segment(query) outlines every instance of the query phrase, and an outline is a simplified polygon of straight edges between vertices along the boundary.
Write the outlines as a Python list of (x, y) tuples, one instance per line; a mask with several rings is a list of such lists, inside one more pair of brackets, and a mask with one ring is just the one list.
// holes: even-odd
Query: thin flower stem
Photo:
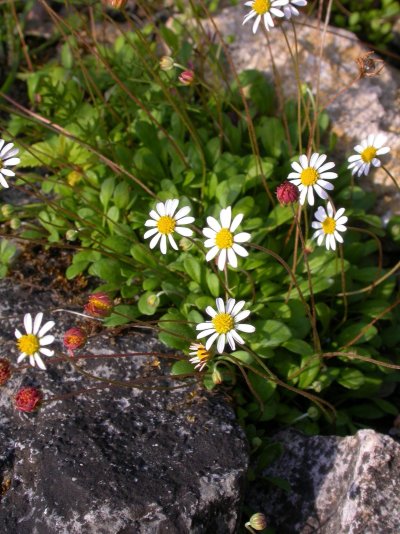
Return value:
[(387, 307), (371, 321), (364, 327), (361, 330), (352, 340), (347, 343), (341, 348), (345, 349), (355, 344), (364, 334), (372, 326), (383, 317), (392, 310), (400, 304), (400, 299), (399, 297), (396, 301)]
[(321, 346), (317, 330), (315, 324), (314, 317), (306, 300), (300, 288), (296, 278), (293, 272), (290, 267), (278, 254), (271, 250), (259, 245), (252, 243), (248, 246), (256, 249), (261, 251), (268, 255), (273, 257), (282, 265), (289, 275), (292, 281), (298, 292), (300, 299), (304, 306), (306, 313), (309, 318), (310, 322), (312, 326), (315, 349), (316, 351), (320, 349)]
[(387, 166), (381, 165), (381, 167), (387, 174), (393, 182), (398, 191), (400, 191), (400, 187), (395, 178), (391, 173), (386, 167)]
[[(296, 229), (295, 236), (295, 240), (293, 254), (293, 259), (292, 270), (295, 275), (297, 268), (298, 253), (299, 235), (299, 229), (297, 223), (296, 225), (296, 220), (300, 215), (301, 210), (301, 206), (299, 203), (297, 210), (297, 212), (293, 220), (293, 224), (294, 224)], [(291, 279), (290, 283), (285, 301), (286, 303), (289, 301), (291, 292), (293, 288), (293, 282)]]
[[(347, 296), (352, 295), (356, 295), (371, 291), (375, 288), (381, 283), (394, 274), (396, 271), (400, 269), (400, 261), (398, 262), (397, 262), (395, 266), (391, 269), (384, 275), (383, 276), (366, 287), (363, 288), (355, 291), (347, 292), (346, 293)], [(336, 296), (343, 296), (343, 293), (340, 293)]]
[[(300, 207), (299, 214), (299, 219), (297, 215), (292, 204), (292, 209), (294, 218), (296, 222), (297, 227), (299, 231), (299, 236), (302, 248), (303, 254), (303, 259), (307, 272), (308, 285), (309, 289), (311, 306), (312, 324), (314, 344), (314, 349), (316, 352), (321, 351), (321, 346), (318, 334), (317, 327), (317, 323), (315, 301), (312, 283), (311, 271), (308, 260), (305, 240), (302, 232), (300, 219), (303, 210)], [(304, 210), (305, 215), (307, 210)]]
[(348, 311), (348, 302), (346, 294), (346, 278), (344, 266), (344, 257), (343, 246), (339, 244), (339, 251), (341, 267), (341, 280), (342, 290), (344, 309), (344, 313), (341, 321), (339, 325), (339, 327), (347, 321)]

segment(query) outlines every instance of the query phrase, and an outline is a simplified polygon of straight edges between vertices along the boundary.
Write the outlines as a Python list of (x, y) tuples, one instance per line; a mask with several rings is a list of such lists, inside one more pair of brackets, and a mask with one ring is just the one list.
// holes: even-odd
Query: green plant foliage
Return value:
[[(264, 423), (291, 424), (309, 433), (333, 430), (344, 433), (369, 423), (371, 418), (392, 414), (395, 402), (383, 396), (396, 388), (400, 374), (383, 364), (400, 364), (396, 279), (390, 270), (400, 250), (399, 221), (395, 218), (386, 228), (372, 210), (376, 197), (352, 182), (344, 165), (335, 181), (335, 204), (344, 207), (353, 227), (346, 232), (343, 256), (319, 246), (311, 239), (310, 218), (302, 219), (306, 249), (295, 255), (296, 230), (292, 208), (278, 205), (274, 190), (285, 179), (310, 133), (304, 115), (315, 103), (305, 91), (299, 139), (296, 102), (287, 102), (280, 113), (274, 87), (256, 70), (242, 72), (237, 80), (225, 79), (218, 70), (226, 61), (218, 44), (206, 43), (201, 53), (182, 26), (159, 30), (171, 47), (177, 64), (195, 63), (196, 85), (184, 86), (178, 83), (179, 67), (167, 72), (159, 70), (153, 33), (159, 29), (151, 24), (120, 34), (112, 44), (86, 49), (79, 41), (72, 26), (57, 58), (18, 76), (26, 85), (28, 101), (42, 120), (33, 120), (15, 110), (6, 129), (24, 143), (20, 169), (25, 171), (21, 180), (38, 193), (38, 202), (29, 210), (21, 210), (20, 238), (43, 238), (51, 244), (71, 243), (77, 248), (65, 275), (69, 280), (84, 273), (99, 278), (99, 289), (122, 299), (105, 323), (109, 326), (125, 325), (135, 321), (158, 320), (159, 338), (166, 346), (187, 353), (172, 370), (176, 375), (194, 371), (187, 361), (188, 347), (196, 339), (196, 324), (205, 320), (205, 307), (215, 305), (215, 297), (223, 297), (226, 284), (234, 298), (246, 301), (256, 333), (245, 336), (247, 344), (230, 354), (216, 355), (205, 376), (207, 388), (215, 387), (211, 376), (216, 364), (225, 382), (232, 386), (240, 419), (247, 428), (255, 427), (254, 439), (263, 435)], [(201, 231), (209, 216), (218, 217), (221, 209), (232, 205), (233, 215), (244, 214), (241, 230), (251, 233), (254, 246), (236, 268), (220, 272), (213, 261), (206, 263)], [(170, 248), (165, 256), (144, 241), (145, 223), (156, 202), (179, 198), (179, 207), (188, 206), (196, 220), (194, 238), (178, 237), (179, 252)], [(322, 150), (333, 143), (326, 114), (319, 117), (317, 128)], [(389, 252), (380, 264), (379, 243), (383, 241)], [(264, 463), (277, 452), (266, 447), (262, 456)], [(319, 398), (337, 408), (337, 420)], [(315, 313), (318, 341), (309, 315)], [(253, 153), (254, 142), (258, 144), (259, 156)], [(296, 286), (287, 270), (294, 270)]]

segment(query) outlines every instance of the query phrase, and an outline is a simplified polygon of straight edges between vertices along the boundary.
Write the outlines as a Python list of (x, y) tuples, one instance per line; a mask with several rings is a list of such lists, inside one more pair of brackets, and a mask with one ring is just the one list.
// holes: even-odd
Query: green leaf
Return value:
[(126, 305), (119, 305), (114, 308), (112, 314), (104, 320), (104, 325), (110, 327), (117, 326), (129, 323), (135, 320), (138, 316), (138, 311), (136, 306)]
[(141, 313), (145, 315), (154, 315), (160, 303), (159, 297), (155, 294), (151, 292), (147, 292), (142, 294), (138, 302), (138, 308)]
[(289, 340), (293, 336), (289, 328), (281, 322), (273, 320), (267, 320), (263, 322), (259, 321), (256, 326), (256, 331), (263, 334), (262, 347), (276, 347)]
[(195, 258), (191, 256), (187, 256), (184, 260), (184, 266), (186, 271), (189, 275), (195, 282), (200, 283), (201, 281), (201, 265), (199, 261)]
[(356, 369), (352, 368), (345, 368), (341, 369), (339, 377), (337, 378), (337, 382), (347, 389), (357, 389), (361, 387), (364, 383), (365, 380), (362, 372)]
[(144, 264), (155, 269), (159, 268), (156, 260), (152, 254), (152, 251), (146, 246), (142, 244), (134, 244), (130, 250), (132, 257), (140, 263)]
[[(365, 322), (358, 322), (360, 323), (353, 324), (346, 327), (341, 331), (337, 339), (338, 343), (342, 346), (344, 346), (353, 341), (360, 332), (369, 324)], [(364, 333), (358, 340), (353, 343), (355, 345), (367, 342), (371, 340), (378, 332), (376, 327), (371, 324)]]
[(160, 341), (171, 348), (180, 349), (186, 349), (195, 336), (195, 332), (193, 328), (189, 327), (185, 318), (178, 310), (173, 309), (161, 317), (157, 326), (160, 328), (159, 337)]
[(106, 211), (110, 200), (113, 194), (115, 185), (115, 178), (112, 177), (107, 179), (102, 183), (99, 197), (100, 201), (103, 206), (105, 211)]
[(177, 376), (178, 375), (182, 375), (191, 374), (195, 372), (194, 365), (189, 362), (186, 360), (179, 360), (172, 365), (171, 370), (171, 375)]
[(215, 273), (212, 272), (207, 270), (206, 275), (206, 281), (208, 288), (210, 292), (213, 297), (219, 297), (220, 293), (220, 285), (218, 277)]

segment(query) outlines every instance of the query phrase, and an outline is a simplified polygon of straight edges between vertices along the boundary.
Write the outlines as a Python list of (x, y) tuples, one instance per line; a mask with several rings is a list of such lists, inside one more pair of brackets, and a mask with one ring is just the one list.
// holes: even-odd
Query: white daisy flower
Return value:
[(220, 211), (220, 222), (211, 216), (207, 217), (208, 228), (203, 228), (203, 234), (208, 238), (204, 243), (205, 247), (211, 249), (207, 252), (206, 261), (209, 261), (219, 254), (218, 261), (218, 268), (223, 271), (226, 261), (233, 267), (237, 268), (237, 259), (236, 254), (243, 257), (248, 256), (248, 252), (239, 244), (248, 241), (251, 237), (250, 233), (243, 232), (233, 235), (243, 218), (243, 214), (238, 214), (231, 222), (232, 214), (231, 206)]
[(253, 26), (253, 33), (255, 34), (258, 28), (262, 18), (263, 18), (265, 27), (269, 32), (269, 27), (274, 27), (273, 16), (280, 17), (284, 17), (284, 12), (279, 8), (287, 5), (289, 0), (253, 0), (245, 2), (244, 5), (252, 8), (250, 12), (245, 17), (243, 23), (244, 24), (254, 17), (256, 17)]
[(303, 205), (307, 198), (309, 205), (314, 205), (314, 192), (323, 199), (327, 199), (328, 195), (325, 190), (329, 191), (334, 189), (334, 185), (327, 181), (339, 177), (335, 172), (329, 172), (336, 164), (332, 162), (325, 163), (327, 156), (314, 153), (309, 160), (306, 155), (300, 155), (299, 162), (293, 162), (291, 165), (295, 172), (291, 172), (288, 176), (288, 179), (299, 188), (300, 195), (299, 202)]
[(160, 250), (164, 255), (167, 251), (167, 236), (171, 247), (178, 251), (178, 247), (172, 235), (174, 231), (183, 236), (188, 237), (192, 236), (193, 232), (189, 229), (182, 226), (193, 223), (195, 219), (187, 216), (190, 211), (190, 207), (183, 207), (175, 214), (179, 202), (179, 199), (168, 200), (164, 203), (157, 203), (156, 210), (151, 210), (149, 214), (151, 218), (145, 222), (145, 226), (153, 227), (144, 234), (144, 239), (152, 237), (149, 248), (153, 249), (160, 240)]
[(18, 155), (19, 149), (15, 148), (13, 143), (9, 143), (5, 144), (5, 140), (0, 139), (0, 184), (5, 188), (10, 188), (6, 180), (5, 176), (10, 177), (15, 176), (15, 173), (7, 167), (16, 165), (20, 163), (20, 159), (14, 156)]
[(289, 4), (283, 8), (284, 13), (285, 17), (288, 21), (293, 16), (299, 16), (300, 12), (298, 11), (297, 7), (303, 7), (307, 5), (307, 0), (289, 0)]
[(327, 211), (325, 211), (324, 207), (320, 206), (314, 215), (316, 220), (312, 222), (312, 226), (316, 231), (311, 238), (317, 238), (317, 244), (321, 245), (326, 238), (325, 244), (328, 251), (330, 249), (336, 250), (336, 241), (343, 244), (343, 239), (339, 232), (345, 232), (347, 229), (345, 225), (348, 219), (346, 216), (343, 216), (345, 209), (343, 208), (338, 209), (334, 215), (333, 205), (328, 201), (327, 207)]
[(381, 134), (376, 135), (371, 134), (358, 145), (353, 148), (358, 154), (353, 155), (348, 158), (349, 165), (348, 168), (352, 170), (352, 175), (356, 174), (359, 178), (363, 173), (366, 177), (370, 171), (371, 165), (377, 167), (381, 166), (381, 162), (376, 156), (384, 155), (390, 152), (390, 148), (384, 145), (387, 139)]
[(243, 332), (250, 333), (255, 332), (255, 327), (248, 324), (238, 324), (250, 315), (250, 311), (241, 311), (246, 301), (240, 301), (236, 303), (235, 299), (228, 299), (225, 305), (221, 297), (216, 299), (217, 312), (210, 305), (206, 309), (206, 313), (211, 316), (211, 321), (198, 324), (195, 329), (201, 331), (197, 336), (198, 339), (209, 336), (204, 349), (209, 350), (214, 341), (218, 339), (217, 344), (217, 349), (219, 353), (223, 352), (226, 342), (228, 342), (232, 350), (235, 350), (235, 343), (244, 344), (244, 341), (236, 330)]
[(46, 367), (39, 353), (41, 353), (49, 357), (53, 356), (54, 351), (45, 347), (54, 342), (54, 335), (44, 335), (56, 324), (52, 321), (48, 321), (42, 326), (43, 313), (39, 312), (36, 316), (33, 321), (30, 313), (25, 314), (24, 319), (24, 323), (26, 334), (22, 334), (17, 328), (15, 331), (15, 335), (17, 339), (17, 345), (21, 353), (17, 360), (19, 364), (24, 358), (29, 357), (29, 363), (33, 366), (37, 365), (41, 369), (46, 370)]
[(199, 343), (194, 343), (189, 346), (191, 351), (189, 354), (193, 357), (188, 360), (193, 364), (194, 364), (196, 369), (199, 369), (199, 371), (202, 371), (212, 357), (212, 354), (207, 350), (203, 344)]

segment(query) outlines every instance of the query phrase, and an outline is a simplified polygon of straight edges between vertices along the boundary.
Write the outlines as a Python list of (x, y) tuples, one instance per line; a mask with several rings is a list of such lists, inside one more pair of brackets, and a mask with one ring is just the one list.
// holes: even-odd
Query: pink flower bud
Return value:
[(297, 187), (289, 181), (286, 181), (277, 187), (276, 194), (278, 200), (281, 205), (286, 205), (291, 204), (297, 201), (299, 197), (299, 191)]
[(68, 349), (69, 353), (73, 355), (73, 351), (80, 348), (84, 346), (87, 340), (86, 333), (82, 329), (77, 327), (73, 327), (65, 332), (63, 340), (63, 343), (66, 349)]
[(42, 399), (42, 394), (38, 388), (32, 387), (25, 387), (20, 389), (14, 398), (16, 408), (21, 411), (28, 412), (33, 412), (37, 408), (40, 403)]
[(97, 293), (93, 294), (88, 297), (88, 303), (84, 307), (84, 311), (89, 315), (93, 317), (102, 317), (100, 318), (108, 317), (111, 313), (113, 306), (113, 304), (110, 298), (106, 293), (102, 292)]
[(187, 71), (183, 71), (179, 77), (179, 81), (184, 85), (187, 86), (191, 85), (194, 81), (194, 72), (191, 70), (185, 70)]

